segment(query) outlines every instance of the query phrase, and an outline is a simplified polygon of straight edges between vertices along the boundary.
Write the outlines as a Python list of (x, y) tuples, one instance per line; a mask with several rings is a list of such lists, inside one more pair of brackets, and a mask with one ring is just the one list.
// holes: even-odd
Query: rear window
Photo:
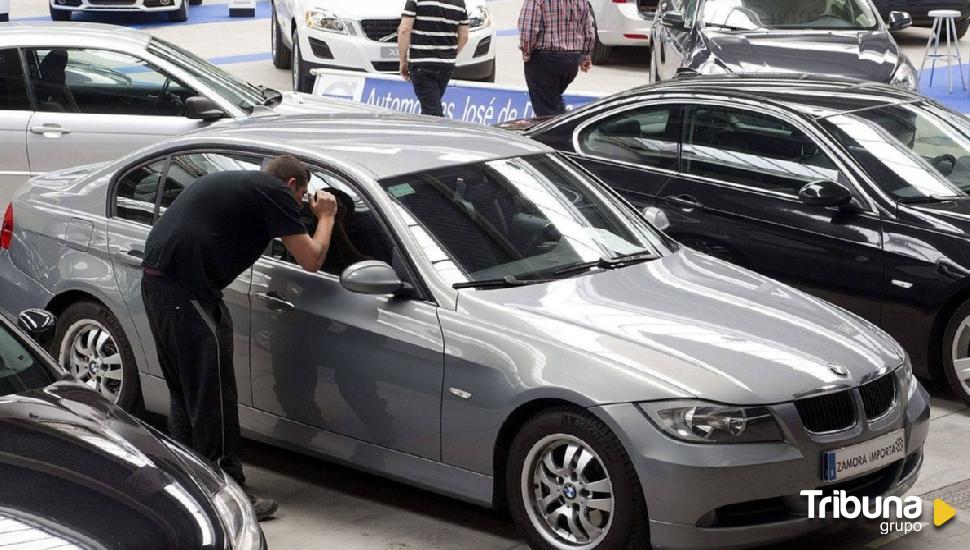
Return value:
[(38, 357), (16, 336), (4, 325), (4, 324), (0, 324), (0, 395), (14, 394), (45, 387), (55, 381), (53, 374), (44, 363), (42, 359)]

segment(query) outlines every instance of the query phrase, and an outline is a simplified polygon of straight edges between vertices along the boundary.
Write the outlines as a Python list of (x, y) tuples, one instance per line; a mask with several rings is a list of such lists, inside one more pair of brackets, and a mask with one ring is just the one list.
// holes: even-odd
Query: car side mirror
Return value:
[(223, 118), (227, 115), (217, 104), (207, 97), (201, 96), (193, 96), (186, 99), (184, 105), (184, 116), (189, 119), (206, 121), (210, 121)]
[(56, 325), (56, 317), (53, 313), (40, 309), (29, 309), (24, 311), (18, 316), (17, 326), (35, 341), (46, 349), (53, 339)]
[(663, 14), (661, 20), (661, 24), (667, 27), (675, 29), (683, 29), (685, 26), (685, 20), (682, 12), (678, 11), (668, 11)]
[(891, 11), (889, 15), (888, 24), (890, 31), (899, 31), (911, 27), (913, 22), (911, 16), (908, 12), (896, 11)]
[(384, 261), (370, 260), (355, 263), (344, 270), (340, 277), (340, 284), (348, 291), (361, 294), (406, 296), (414, 287), (402, 281), (393, 268)]
[(833, 181), (825, 180), (819, 180), (804, 185), (798, 192), (798, 198), (805, 204), (811, 206), (828, 207), (848, 205), (852, 200), (852, 194), (847, 188), (840, 184)]
[(647, 206), (642, 212), (647, 221), (657, 229), (663, 231), (670, 227), (670, 223), (668, 217), (662, 209), (652, 206)]

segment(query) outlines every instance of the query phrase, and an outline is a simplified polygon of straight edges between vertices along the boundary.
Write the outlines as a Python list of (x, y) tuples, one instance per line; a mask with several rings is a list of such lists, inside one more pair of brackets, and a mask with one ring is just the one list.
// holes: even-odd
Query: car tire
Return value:
[(291, 50), (284, 45), (282, 30), (278, 22), (275, 1), (271, 5), (271, 41), (272, 61), (275, 68), (282, 69), (286, 69), (291, 68), (292, 59)]
[(951, 317), (944, 331), (941, 357), (944, 371), (947, 380), (954, 393), (965, 403), (970, 405), (970, 300), (960, 306)]
[(130, 342), (116, 317), (103, 304), (87, 301), (81, 301), (70, 305), (59, 316), (50, 352), (59, 364), (83, 383), (128, 412), (141, 414), (143, 407), (138, 370)]
[(204, 0), (189, 0), (189, 4), (192, 6), (194, 6), (201, 5), (203, 1)]
[[(505, 481), (510, 512), (517, 526), (523, 533), (530, 548), (545, 550), (560, 550), (565, 547), (580, 547), (590, 550), (628, 550), (649, 548), (648, 516), (641, 485), (632, 463), (622, 444), (604, 423), (591, 414), (579, 408), (561, 407), (543, 412), (528, 421), (515, 436), (509, 454)], [(564, 536), (567, 532), (576, 538), (570, 543)], [(577, 449), (566, 462), (571, 447)], [(570, 523), (566, 514), (574, 515)]]
[(49, 5), (50, 16), (52, 21), (56, 21), (60, 22), (69, 21), (72, 19), (72, 11), (66, 10), (57, 9)]
[(170, 22), (186, 22), (188, 18), (188, 10), (189, 0), (182, 0), (180, 7), (176, 10), (168, 12), (168, 18)]
[(956, 32), (958, 39), (962, 39), (967, 33), (970, 28), (970, 18), (966, 18), (957, 22)]
[(597, 34), (591, 56), (591, 62), (595, 65), (608, 65), (612, 51), (612, 47), (601, 44)]
[(297, 32), (294, 30), (292, 34), (292, 45), (293, 43), (291, 70), (294, 91), (309, 93), (312, 92), (312, 84), (309, 69), (302, 58)]

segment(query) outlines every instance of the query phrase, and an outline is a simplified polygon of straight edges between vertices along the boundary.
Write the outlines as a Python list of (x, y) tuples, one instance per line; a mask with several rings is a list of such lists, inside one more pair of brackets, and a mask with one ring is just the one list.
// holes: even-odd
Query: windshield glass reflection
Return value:
[(877, 27), (877, 17), (866, 0), (706, 0), (703, 9), (703, 20), (706, 26), (723, 28), (728, 30), (793, 29), (855, 30), (871, 30)]

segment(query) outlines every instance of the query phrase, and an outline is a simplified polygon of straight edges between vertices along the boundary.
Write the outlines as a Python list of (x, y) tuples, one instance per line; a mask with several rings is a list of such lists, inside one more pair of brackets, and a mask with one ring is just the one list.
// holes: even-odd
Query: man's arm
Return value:
[(582, 54), (580, 66), (584, 72), (588, 72), (591, 66), (591, 54), (595, 45), (596, 33), (593, 17), (589, 3), (584, 2), (585, 7), (583, 20), (581, 26), (581, 31), (583, 34), (583, 41)]
[(541, 10), (537, 5), (536, 0), (524, 0), (518, 22), (518, 27), (520, 35), (520, 48), (524, 60), (528, 61), (535, 46), (541, 26)]
[(461, 54), (460, 53), (468, 42), (469, 38), (469, 26), (466, 24), (462, 24), (458, 26), (458, 38), (457, 53)]
[(329, 247), (334, 225), (337, 208), (336, 200), (331, 193), (320, 193), (310, 197), (310, 208), (318, 220), (316, 231), (312, 237), (306, 233), (284, 236), (282, 240), (286, 248), (302, 268), (309, 272), (318, 272), (324, 264)]
[(398, 30), (399, 68), (400, 73), (405, 80), (410, 80), (408, 61), (408, 55), (417, 7), (413, 0), (409, 0), (402, 15)]

